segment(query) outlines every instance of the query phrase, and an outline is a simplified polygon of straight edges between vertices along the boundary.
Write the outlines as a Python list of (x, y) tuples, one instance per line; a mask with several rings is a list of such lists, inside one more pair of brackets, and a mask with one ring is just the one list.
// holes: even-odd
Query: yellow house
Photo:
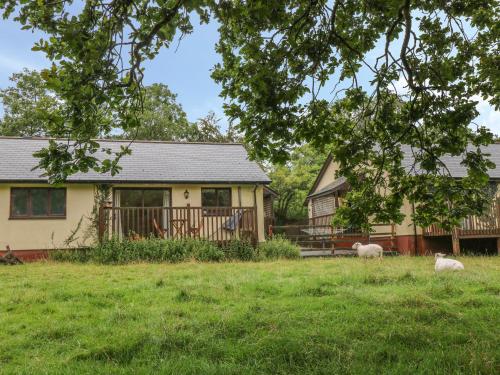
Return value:
[[(26, 258), (39, 256), (52, 249), (85, 247), (97, 241), (99, 236), (137, 237), (160, 236), (166, 238), (179, 238), (190, 237), (203, 238), (221, 243), (237, 238), (264, 242), (265, 201), (264, 192), (270, 180), (256, 162), (250, 160), (242, 144), (190, 143), (135, 141), (130, 146), (132, 154), (120, 160), (121, 171), (118, 175), (101, 174), (91, 171), (70, 176), (65, 184), (58, 186), (49, 185), (42, 171), (35, 169), (38, 160), (32, 154), (49, 144), (47, 139), (1, 137), (0, 142), (0, 251), (8, 245), (18, 254)], [(123, 146), (129, 145), (129, 141), (101, 140), (101, 148), (117, 151)], [(103, 158), (105, 152), (99, 152), (96, 157)]]
[[(423, 254), (435, 251), (452, 251), (457, 255), (461, 249), (493, 253), (500, 250), (500, 205), (498, 194), (494, 194), (490, 209), (483, 216), (471, 216), (464, 219), (459, 227), (450, 232), (444, 231), (436, 225), (425, 228), (417, 226), (412, 219), (413, 205), (406, 200), (400, 210), (405, 214), (405, 218), (401, 224), (393, 225), (386, 223), (385, 228), (375, 228), (375, 233), (379, 230), (387, 231), (389, 226), (392, 233), (394, 245), (399, 252), (410, 254)], [(313, 225), (329, 225), (337, 208), (341, 206), (349, 186), (345, 178), (337, 176), (339, 165), (330, 154), (325, 161), (309, 193), (305, 203), (308, 208), (309, 223)], [(457, 157), (446, 156), (441, 159), (451, 173), (452, 177), (459, 178), (464, 177), (467, 173), (466, 168), (460, 164), (461, 159)], [(500, 142), (484, 148), (483, 152), (491, 155), (489, 157), (497, 166), (500, 162)], [(500, 180), (500, 169), (496, 168), (489, 171), (492, 186), (494, 191), (498, 191), (498, 184)], [(404, 156), (403, 165), (408, 167), (414, 164), (411, 150), (403, 145)]]

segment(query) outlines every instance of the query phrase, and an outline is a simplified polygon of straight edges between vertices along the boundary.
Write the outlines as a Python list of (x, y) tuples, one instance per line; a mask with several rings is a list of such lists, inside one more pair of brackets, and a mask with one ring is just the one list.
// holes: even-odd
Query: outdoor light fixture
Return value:
[(186, 189), (184, 193), (185, 200), (186, 199), (190, 198), (189, 197), (189, 191)]

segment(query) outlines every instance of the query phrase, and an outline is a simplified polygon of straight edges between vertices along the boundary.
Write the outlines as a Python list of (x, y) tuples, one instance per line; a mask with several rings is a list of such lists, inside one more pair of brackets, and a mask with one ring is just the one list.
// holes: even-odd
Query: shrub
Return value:
[(176, 240), (165, 240), (153, 238), (138, 241), (122, 240), (114, 239), (100, 243), (92, 249), (91, 254), (92, 260), (99, 263), (125, 263), (142, 261), (159, 262), (168, 262), (175, 263), (184, 261), (192, 257), (193, 251), (196, 247), (194, 244), (189, 244), (190, 241)]
[(91, 248), (83, 250), (59, 250), (50, 253), (50, 258), (56, 261), (75, 262), (81, 263), (86, 262), (92, 262), (106, 264), (122, 264), (134, 262), (165, 262), (176, 263), (194, 259), (201, 262), (218, 262), (226, 260), (255, 261), (262, 259), (292, 259), (300, 257), (300, 248), (289, 241), (279, 236), (274, 236), (273, 238), (255, 248), (250, 242), (243, 240), (230, 241), (222, 247), (204, 240), (190, 239), (163, 239), (153, 238), (135, 241), (125, 239), (121, 240), (115, 238), (101, 243)]
[(96, 263), (109, 264), (122, 264), (134, 262), (165, 262), (176, 263), (192, 259), (204, 262), (216, 262), (224, 260), (225, 254), (223, 250), (215, 245), (207, 241), (191, 239), (185, 239), (181, 240), (171, 239), (167, 240), (154, 238), (135, 241), (125, 239), (121, 240), (116, 238), (102, 242), (91, 248), (83, 250), (60, 250), (54, 251), (49, 254), (50, 259), (57, 261), (82, 263), (91, 261)]
[(194, 257), (197, 261), (206, 262), (219, 262), (224, 260), (225, 255), (222, 249), (215, 245), (207, 241), (196, 241), (196, 247), (193, 252)]
[(263, 257), (269, 259), (294, 259), (300, 257), (300, 248), (296, 245), (292, 243), (288, 240), (280, 236), (273, 236), (272, 238), (263, 243), (259, 244), (259, 250)]
[(258, 252), (256, 248), (249, 242), (244, 240), (234, 240), (227, 243), (223, 248), (223, 250), (227, 259), (234, 260), (247, 261), (258, 260)]
[(48, 258), (55, 261), (62, 262), (81, 263), (85, 263), (90, 261), (90, 249), (73, 249), (69, 250), (56, 250), (48, 252)]

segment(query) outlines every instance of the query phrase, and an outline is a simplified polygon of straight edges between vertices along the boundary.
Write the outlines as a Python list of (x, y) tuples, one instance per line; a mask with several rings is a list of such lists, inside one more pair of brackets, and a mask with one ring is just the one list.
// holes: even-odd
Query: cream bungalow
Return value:
[[(190, 143), (136, 141), (131, 145), (132, 155), (123, 157), (119, 164), (123, 168), (118, 175), (102, 174), (91, 171), (70, 176), (65, 184), (58, 186), (49, 185), (41, 170), (33, 169), (38, 163), (32, 154), (47, 145), (47, 139), (1, 137), (0, 142), (0, 250), (8, 245), (22, 257), (36, 256), (51, 249), (85, 247), (100, 238), (112, 236), (142, 238), (153, 236), (168, 238), (194, 237), (222, 243), (237, 238), (245, 238), (252, 241), (264, 241), (265, 201), (265, 189), (270, 180), (256, 162), (249, 160), (247, 152), (241, 144)], [(103, 140), (100, 147), (116, 150), (130, 142)]]

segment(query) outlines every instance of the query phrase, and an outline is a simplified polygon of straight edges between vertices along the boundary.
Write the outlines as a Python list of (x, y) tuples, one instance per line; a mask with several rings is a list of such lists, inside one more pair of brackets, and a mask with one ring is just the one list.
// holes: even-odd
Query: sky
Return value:
[[(177, 94), (177, 100), (182, 106), (190, 121), (195, 121), (213, 110), (221, 120), (220, 124), (224, 129), (227, 125), (227, 120), (223, 112), (223, 99), (219, 97), (221, 87), (211, 79), (210, 72), (213, 66), (220, 61), (220, 57), (215, 51), (215, 44), (218, 38), (217, 25), (212, 23), (207, 25), (196, 25), (193, 33), (183, 38), (178, 48), (163, 49), (153, 61), (147, 62), (144, 80), (145, 84), (162, 83), (167, 84), (171, 91)], [(33, 44), (40, 39), (41, 35), (27, 30), (21, 30), (19, 24), (12, 21), (0, 19), (0, 88), (4, 88), (10, 84), (9, 76), (26, 68), (39, 70), (50, 65), (43, 53), (30, 51)], [(473, 98), (479, 101), (477, 108), (480, 114), (476, 121), (487, 126), (496, 134), (500, 134), (500, 112), (496, 111), (485, 101), (480, 98)]]

